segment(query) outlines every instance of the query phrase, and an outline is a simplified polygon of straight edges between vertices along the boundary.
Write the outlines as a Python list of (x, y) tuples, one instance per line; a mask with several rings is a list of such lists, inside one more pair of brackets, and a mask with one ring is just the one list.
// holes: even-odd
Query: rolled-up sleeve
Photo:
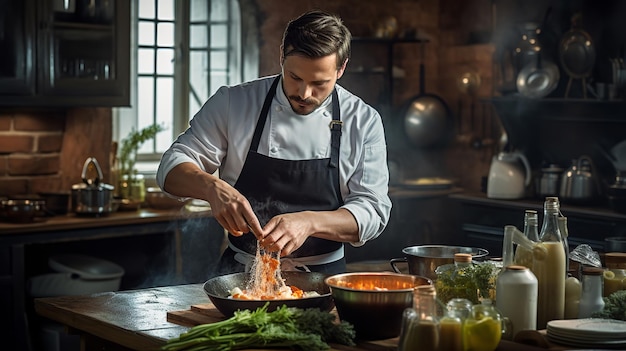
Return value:
[(350, 141), (353, 149), (361, 149), (354, 146), (355, 143), (362, 143), (361, 153), (356, 153), (360, 159), (353, 160), (354, 172), (347, 178), (347, 190), (342, 207), (350, 211), (355, 218), (359, 226), (359, 241), (350, 243), (354, 246), (362, 246), (368, 241), (378, 237), (384, 230), (389, 220), (392, 204), (388, 194), (388, 188), (389, 176), (387, 164), (387, 150), (384, 131), (381, 118), (378, 114), (374, 113), (365, 125), (359, 125), (360, 133), (351, 133)]

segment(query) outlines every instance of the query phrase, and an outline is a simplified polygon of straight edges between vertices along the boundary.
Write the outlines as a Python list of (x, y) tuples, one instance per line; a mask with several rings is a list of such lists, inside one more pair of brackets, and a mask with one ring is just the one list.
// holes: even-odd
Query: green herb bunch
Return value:
[(605, 305), (601, 311), (593, 313), (590, 317), (603, 318), (614, 319), (619, 320), (626, 321), (626, 290), (619, 290), (603, 298)]
[(154, 138), (156, 134), (164, 130), (163, 125), (154, 124), (138, 131), (133, 129), (126, 138), (121, 141), (121, 146), (119, 154), (120, 172), (122, 174), (126, 174), (131, 175), (135, 167), (136, 159), (136, 153), (139, 147), (145, 142)]
[(161, 349), (166, 351), (185, 350), (189, 351), (204, 350), (229, 351), (250, 348), (279, 347), (288, 347), (293, 349), (311, 351), (319, 351), (331, 349), (327, 342), (333, 342), (354, 346), (355, 331), (350, 323), (343, 321), (336, 324), (334, 315), (316, 308), (303, 309), (295, 308), (289, 308), (284, 305), (271, 312), (267, 312), (269, 302), (263, 306), (254, 311), (246, 310), (240, 310), (235, 312), (233, 317), (220, 322), (199, 325), (192, 328), (178, 337), (169, 340)]

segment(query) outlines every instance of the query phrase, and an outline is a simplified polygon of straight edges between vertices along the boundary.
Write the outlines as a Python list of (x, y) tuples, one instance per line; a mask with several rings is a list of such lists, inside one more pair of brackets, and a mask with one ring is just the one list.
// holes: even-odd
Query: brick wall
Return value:
[(107, 180), (109, 167), (109, 152), (111, 141), (111, 116), (110, 109), (98, 108), (80, 108), (82, 109), (42, 110), (32, 111), (28, 109), (17, 109), (9, 111), (0, 111), (0, 197), (9, 197), (19, 195), (30, 195), (42, 192), (70, 191), (72, 184), (80, 182), (80, 174), (85, 159), (90, 156), (97, 157)]

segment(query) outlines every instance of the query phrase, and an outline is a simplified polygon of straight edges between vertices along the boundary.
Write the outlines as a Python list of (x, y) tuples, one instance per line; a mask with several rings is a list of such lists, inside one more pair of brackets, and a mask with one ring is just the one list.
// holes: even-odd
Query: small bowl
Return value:
[(415, 287), (422, 285), (432, 285), (432, 281), (425, 277), (413, 275), (387, 272), (359, 272), (333, 275), (325, 279), (325, 283), (329, 286), (338, 315), (342, 321), (346, 321), (354, 325), (357, 338), (364, 340), (379, 340), (397, 337), (400, 333), (403, 311), (413, 305), (413, 291)]
[(10, 199), (1, 201), (1, 214), (7, 221), (19, 223), (30, 223), (34, 221), (36, 216), (41, 216), (45, 214), (45, 200), (16, 199)]
[(184, 202), (178, 200), (178, 199), (170, 197), (159, 188), (157, 187), (148, 187), (146, 190), (145, 200), (148, 207), (156, 209), (177, 209), (181, 208), (184, 204)]

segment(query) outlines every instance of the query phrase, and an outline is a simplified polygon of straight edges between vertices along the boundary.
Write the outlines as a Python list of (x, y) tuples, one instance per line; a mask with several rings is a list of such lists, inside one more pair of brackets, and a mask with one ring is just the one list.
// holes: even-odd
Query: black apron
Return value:
[[(340, 110), (336, 88), (332, 94), (331, 151), (330, 159), (288, 160), (274, 158), (258, 153), (259, 142), (267, 119), (269, 110), (280, 81), (280, 75), (274, 81), (265, 99), (241, 173), (234, 187), (247, 198), (263, 226), (273, 217), (280, 214), (309, 210), (318, 211), (335, 210), (343, 204), (339, 182), (339, 153), (341, 130)], [(309, 236), (302, 246), (288, 256), (296, 258), (330, 253), (342, 248), (343, 243)], [(255, 255), (257, 244), (256, 239), (250, 232), (238, 237), (229, 234), (230, 244), (247, 253)], [(345, 272), (345, 259), (343, 258), (335, 262), (319, 265), (306, 266), (312, 271), (320, 271), (331, 274)], [(222, 258), (220, 265), (223, 272), (241, 271), (242, 267), (235, 264), (232, 259), (235, 252), (228, 248)]]

